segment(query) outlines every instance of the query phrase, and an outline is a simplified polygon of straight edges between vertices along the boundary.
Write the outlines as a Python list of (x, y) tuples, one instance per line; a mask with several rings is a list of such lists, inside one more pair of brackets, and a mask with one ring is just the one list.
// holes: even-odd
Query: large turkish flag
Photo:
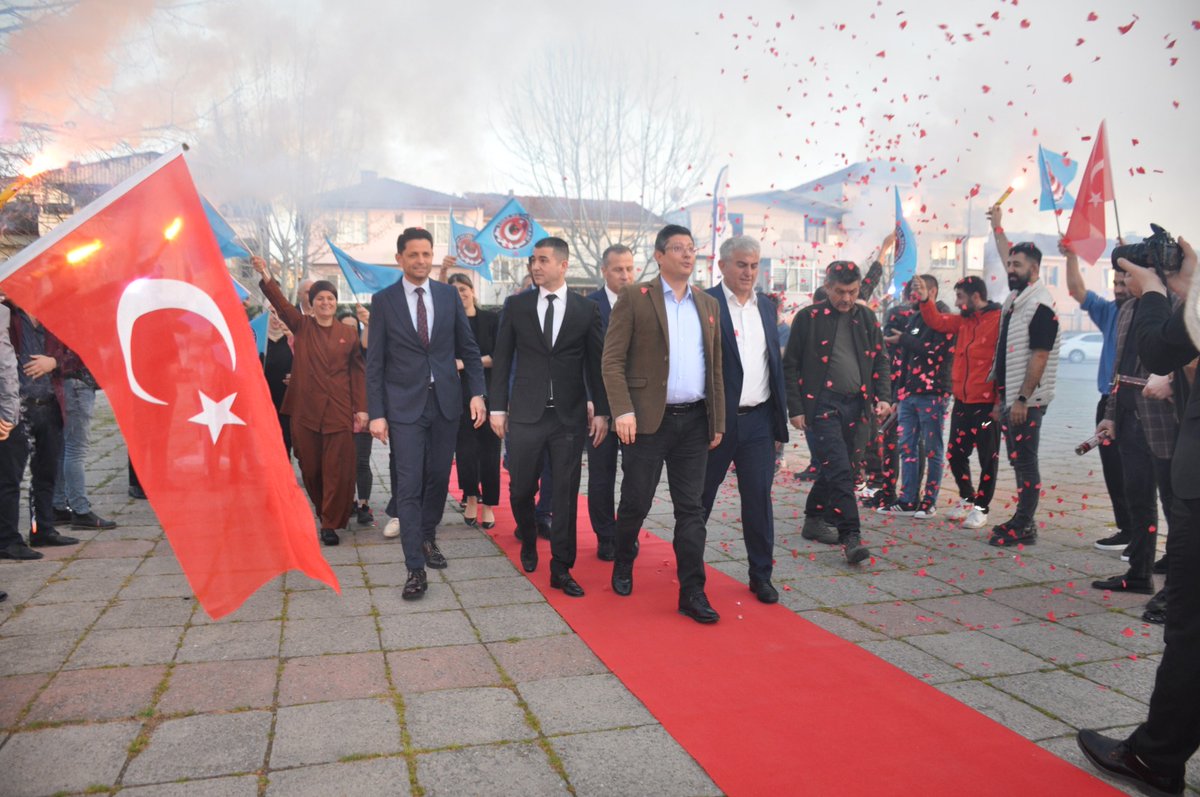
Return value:
[(1102, 122), (1079, 187), (1072, 216), (1064, 238), (1078, 256), (1094, 265), (1107, 246), (1105, 219), (1105, 202), (1114, 199), (1111, 168), (1104, 121)]
[(100, 198), (6, 263), (0, 264), (0, 288), (80, 355), (106, 392), (142, 484), (198, 600), (216, 619), (234, 610), (267, 581), (294, 567), (338, 589), (335, 575), (321, 554), (309, 505), (294, 479), (250, 329), (180, 150), (162, 158)]

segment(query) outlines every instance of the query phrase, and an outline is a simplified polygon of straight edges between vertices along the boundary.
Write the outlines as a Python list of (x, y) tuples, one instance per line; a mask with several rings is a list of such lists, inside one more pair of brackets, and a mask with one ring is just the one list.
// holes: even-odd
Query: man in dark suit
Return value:
[(725, 240), (720, 249), (719, 267), (723, 282), (707, 291), (720, 305), (720, 315), (726, 418), (722, 442), (708, 453), (703, 499), (706, 520), (710, 516), (717, 493), (731, 462), (735, 465), (740, 496), (743, 534), (749, 561), (749, 588), (762, 603), (776, 603), (780, 597), (771, 582), (774, 550), (774, 528), (771, 490), (775, 467), (775, 443), (788, 441), (786, 395), (774, 303), (756, 291), (761, 250), (758, 241), (745, 235)]
[[(601, 561), (613, 561), (615, 557), (615, 483), (619, 443), (615, 434), (610, 434), (597, 446), (589, 440), (587, 445), (589, 469), (588, 498), (589, 519), (598, 539), (597, 556)], [(620, 243), (607, 248), (602, 254), (601, 272), (605, 285), (586, 297), (598, 305), (603, 326), (606, 333), (612, 307), (616, 304), (621, 289), (633, 282), (634, 260), (632, 250)], [(593, 412), (592, 402), (589, 402), (589, 413)]]
[(479, 352), (456, 289), (428, 278), (433, 258), (431, 233), (419, 228), (408, 228), (398, 237), (396, 259), (405, 272), (401, 281), (373, 295), (371, 336), (367, 354), (369, 430), (373, 436), (389, 445), (395, 470), (392, 487), (408, 574), (402, 597), (409, 600), (423, 597), (427, 583), (425, 567), (444, 568), (447, 563), (436, 542), (436, 530), (443, 514), (463, 398), (456, 360), (462, 360), (471, 398), (469, 408), (477, 428), (486, 420), (483, 372)]
[(637, 536), (649, 510), (665, 463), (676, 523), (673, 544), (676, 555), (680, 613), (704, 624), (720, 620), (704, 592), (705, 578), (704, 552), (706, 533), (702, 495), (707, 451), (720, 444), (725, 426), (725, 401), (717, 301), (689, 284), (695, 265), (695, 244), (689, 229), (669, 224), (656, 235), (655, 254), (661, 277), (624, 288), (612, 313), (605, 341), (603, 376), (623, 453), (623, 481), (616, 528), (617, 550), (612, 579), (613, 592), (624, 597), (632, 593)]
[[(569, 571), (575, 565), (577, 506), (584, 438), (590, 435), (594, 443), (601, 443), (608, 430), (608, 405), (599, 369), (604, 337), (598, 306), (566, 288), (569, 248), (564, 240), (551, 237), (536, 242), (530, 271), (537, 289), (506, 299), (494, 348), (490, 396), (492, 429), (498, 437), (509, 436), (510, 503), (522, 544), (520, 558), (526, 573), (535, 571), (538, 561), (534, 498), (545, 452), (553, 472), (550, 585), (575, 598), (585, 593)], [(589, 423), (587, 401), (589, 384), (596, 410)]]
[[(1200, 667), (1200, 481), (1195, 475), (1200, 469), (1200, 377), (1194, 377), (1182, 414), (1172, 466), (1174, 512), (1167, 542), (1167, 606), (1164, 637), (1166, 645), (1156, 676), (1147, 719), (1125, 740), (1112, 739), (1087, 728), (1079, 731), (1077, 741), (1087, 758), (1098, 768), (1138, 786), (1146, 794), (1183, 794), (1186, 763), (1200, 747), (1200, 695), (1195, 676)], [(1187, 318), (1200, 328), (1200, 288), (1193, 289), (1187, 303), (1172, 311), (1166, 287), (1155, 271), (1132, 264), (1122, 257), (1117, 265), (1127, 273), (1126, 286), (1141, 300), (1133, 323), (1138, 355), (1151, 372), (1165, 376), (1197, 358), (1200, 336), (1188, 337)], [(1182, 271), (1167, 276), (1171, 291), (1182, 297), (1188, 295), (1189, 281), (1196, 281), (1196, 256), (1190, 245), (1179, 239), (1184, 254)]]

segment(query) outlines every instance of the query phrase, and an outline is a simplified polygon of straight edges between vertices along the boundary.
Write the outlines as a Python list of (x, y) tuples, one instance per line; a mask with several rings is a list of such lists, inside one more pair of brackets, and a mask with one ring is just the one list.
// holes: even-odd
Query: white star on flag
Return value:
[(209, 397), (202, 391), (198, 391), (203, 410), (188, 421), (208, 427), (212, 441), (215, 444), (224, 426), (229, 425), (246, 425), (245, 421), (233, 414), (231, 410), (231, 406), (238, 393), (233, 393), (218, 402)]

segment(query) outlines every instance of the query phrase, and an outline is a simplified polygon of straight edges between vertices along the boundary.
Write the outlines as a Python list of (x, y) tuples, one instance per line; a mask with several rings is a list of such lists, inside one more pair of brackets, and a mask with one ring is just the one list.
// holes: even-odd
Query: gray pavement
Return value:
[[(426, 600), (407, 604), (398, 597), (404, 574), (399, 542), (353, 525), (340, 547), (323, 549), (342, 583), (341, 598), (297, 572), (273, 580), (230, 617), (213, 624), (198, 608), (148, 504), (126, 497), (125, 448), (105, 403), (99, 402), (88, 469), (93, 504), (121, 524), (115, 531), (88, 533), (78, 547), (51, 549), (39, 563), (0, 562), (0, 584), (11, 596), (0, 608), (0, 794), (11, 797), (63, 794), (182, 795), (460, 795), (464, 794), (705, 795), (721, 793), (704, 772), (589, 650), (486, 535), (465, 525), (451, 506), (439, 536), (451, 567), (433, 572)], [(1096, 398), (1093, 367), (1064, 366), (1042, 440), (1044, 492), (1040, 542), (1021, 551), (999, 551), (984, 544), (986, 530), (966, 531), (943, 519), (917, 521), (866, 514), (864, 535), (876, 556), (867, 567), (852, 570), (837, 553), (798, 536), (807, 488), (789, 475), (805, 463), (803, 440), (791, 441), (775, 493), (778, 544), (775, 580), (785, 606), (976, 709), (1076, 765), (1083, 765), (1072, 735), (1084, 725), (1124, 733), (1143, 719), (1162, 645), (1162, 629), (1139, 620), (1145, 597), (1095, 592), (1089, 581), (1124, 571), (1116, 556), (1093, 550), (1092, 541), (1111, 532), (1112, 520), (1096, 454), (1076, 458), (1073, 446), (1089, 435)], [(746, 580), (735, 480), (729, 477), (709, 525), (708, 561), (718, 570)], [(1014, 492), (1012, 471), (1004, 464), (992, 519), (1004, 520)], [(663, 490), (646, 527), (669, 538), (670, 506)], [(1200, 759), (1189, 768), (1189, 793), (1200, 792)], [(387, 493), (378, 477), (372, 503), (379, 515)], [(384, 448), (373, 452), (376, 474), (387, 474)]]

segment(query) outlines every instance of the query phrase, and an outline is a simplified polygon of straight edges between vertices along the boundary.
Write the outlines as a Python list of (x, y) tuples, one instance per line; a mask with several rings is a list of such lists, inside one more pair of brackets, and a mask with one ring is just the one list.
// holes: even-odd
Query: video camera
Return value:
[(1161, 280), (1166, 281), (1168, 275), (1180, 272), (1182, 265), (1183, 254), (1178, 242), (1161, 226), (1151, 223), (1152, 235), (1139, 243), (1119, 246), (1114, 249), (1111, 256), (1113, 268), (1124, 271), (1118, 263), (1119, 259), (1123, 258), (1141, 267), (1153, 268)]

